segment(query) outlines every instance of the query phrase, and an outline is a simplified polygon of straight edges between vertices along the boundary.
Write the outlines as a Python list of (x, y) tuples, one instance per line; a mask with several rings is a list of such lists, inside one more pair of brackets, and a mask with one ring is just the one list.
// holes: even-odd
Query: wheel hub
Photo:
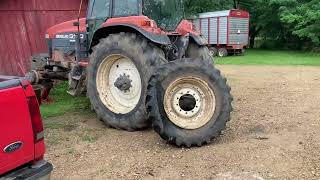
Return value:
[(141, 97), (142, 89), (142, 83), (139, 71), (131, 59), (123, 55), (118, 54), (114, 54), (105, 58), (100, 65), (98, 69), (96, 82), (97, 84), (97, 90), (99, 94), (101, 102), (111, 111), (118, 114), (124, 114), (128, 113), (133, 110), (137, 105)]
[(209, 122), (215, 111), (216, 107), (216, 101), (214, 92), (208, 85), (205, 81), (200, 78), (194, 77), (183, 77), (179, 78), (175, 81), (170, 84), (165, 93), (164, 100), (164, 108), (166, 112), (170, 121), (181, 128), (188, 129), (197, 129), (205, 125)]
[(191, 117), (195, 115), (199, 112), (201, 105), (201, 99), (199, 94), (200, 93), (195, 90), (191, 88), (184, 88), (175, 93), (173, 102), (174, 106), (173, 106), (176, 113), (177, 113), (181, 116), (186, 117)]
[(131, 80), (129, 75), (125, 75), (127, 74), (125, 73), (122, 75), (121, 75), (117, 78), (115, 84), (114, 82), (114, 86), (118, 88), (119, 90), (125, 92), (125, 93), (129, 91), (130, 91), (130, 89), (132, 86), (132, 80)]

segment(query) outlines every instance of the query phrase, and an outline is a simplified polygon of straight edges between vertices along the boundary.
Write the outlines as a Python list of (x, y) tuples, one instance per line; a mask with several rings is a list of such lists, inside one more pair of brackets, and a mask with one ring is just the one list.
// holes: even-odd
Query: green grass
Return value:
[(51, 117), (61, 116), (65, 114), (65, 113), (76, 112), (82, 112), (86, 114), (88, 113), (91, 114), (90, 107), (90, 103), (88, 99), (84, 96), (80, 97), (73, 97), (67, 93), (67, 89), (68, 85), (67, 83), (62, 83), (54, 87), (50, 94), (50, 98), (54, 100), (54, 102), (49, 104), (45, 104), (41, 106), (41, 112), (44, 119)]
[(284, 51), (262, 50), (247, 50), (244, 56), (230, 56), (222, 58), (216, 58), (216, 64), (221, 64), (244, 65), (301, 65), (320, 66), (320, 54), (314, 53), (303, 52), (295, 51)]

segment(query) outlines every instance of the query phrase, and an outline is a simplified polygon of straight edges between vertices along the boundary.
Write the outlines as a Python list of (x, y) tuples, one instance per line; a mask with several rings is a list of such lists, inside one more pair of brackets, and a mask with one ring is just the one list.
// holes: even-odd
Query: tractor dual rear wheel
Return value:
[(221, 131), (225, 129), (227, 123), (230, 119), (230, 114), (232, 110), (231, 103), (233, 99), (230, 93), (231, 89), (227, 84), (225, 78), (221, 75), (219, 71), (205, 62), (198, 59), (183, 59), (179, 61), (174, 61), (160, 67), (155, 75), (151, 79), (149, 83), (147, 101), (148, 116), (156, 132), (165, 140), (172, 144), (189, 147), (194, 146), (201, 146), (209, 142), (220, 135)]
[(90, 60), (90, 64), (88, 70), (88, 81), (87, 85), (88, 95), (93, 108), (96, 112), (99, 118), (109, 126), (114, 128), (132, 131), (144, 128), (149, 125), (147, 118), (145, 103), (147, 92), (147, 88), (148, 82), (156, 67), (164, 63), (163, 53), (156, 47), (134, 34), (126, 33), (121, 33), (119, 34), (112, 34), (105, 39), (101, 39), (99, 44), (94, 48)]

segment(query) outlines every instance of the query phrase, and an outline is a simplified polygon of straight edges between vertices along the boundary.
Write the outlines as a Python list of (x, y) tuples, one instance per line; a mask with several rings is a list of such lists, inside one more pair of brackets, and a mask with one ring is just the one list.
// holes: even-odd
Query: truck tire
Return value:
[(214, 65), (214, 61), (213, 56), (210, 55), (210, 52), (207, 46), (200, 46), (194, 43), (190, 42), (190, 43), (186, 51), (186, 58), (199, 59), (203, 60), (201, 61), (206, 61), (206, 63), (208, 63), (212, 65)]
[(87, 86), (88, 96), (91, 102), (93, 108), (96, 112), (100, 120), (101, 119), (110, 127), (123, 130), (132, 131), (144, 128), (148, 126), (147, 116), (145, 102), (147, 94), (147, 88), (148, 82), (156, 67), (164, 63), (163, 53), (156, 48), (153, 44), (149, 44), (146, 40), (139, 37), (134, 34), (128, 33), (120, 33), (118, 34), (112, 34), (106, 38), (100, 40), (100, 43), (94, 47), (92, 55), (91, 54), (88, 70), (88, 79)]
[(226, 48), (219, 48), (218, 53), (219, 58), (220, 57), (224, 57), (228, 56), (228, 52)]
[(224, 77), (220, 75), (220, 71), (198, 59), (184, 59), (177, 61), (170, 62), (160, 67), (155, 75), (150, 80), (148, 87), (147, 105), (148, 117), (152, 123), (154, 130), (165, 140), (174, 145), (190, 147), (193, 146), (201, 146), (210, 142), (214, 138), (218, 137), (225, 128), (227, 123), (230, 119), (230, 114), (232, 110), (231, 103), (233, 99), (232, 95), (230, 94), (231, 88), (228, 86)]

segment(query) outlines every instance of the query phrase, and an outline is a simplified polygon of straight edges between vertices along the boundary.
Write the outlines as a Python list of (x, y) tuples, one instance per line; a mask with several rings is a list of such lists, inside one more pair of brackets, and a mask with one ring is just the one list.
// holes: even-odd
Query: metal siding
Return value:
[(211, 45), (212, 44), (217, 44), (217, 39), (218, 41), (217, 34), (218, 36), (217, 28), (218, 26), (217, 25), (218, 21), (217, 18), (210, 18), (210, 41), (209, 39)]
[(207, 18), (205, 19), (201, 19), (201, 33), (207, 40), (209, 36), (208, 33), (209, 33), (208, 30), (209, 26), (208, 28), (208, 19)]
[(227, 39), (228, 23), (228, 18), (226, 17), (220, 17), (219, 26), (219, 43), (217, 44), (227, 44)]
[(199, 14), (199, 18), (207, 18), (216, 17), (220, 17), (229, 16), (230, 14), (230, 10), (227, 10), (223, 11), (219, 11), (213, 12), (201, 13)]
[(200, 31), (200, 19), (195, 19), (194, 18), (193, 23), (198, 31)]
[(245, 18), (237, 18), (232, 17), (230, 20), (229, 39), (229, 44), (236, 44), (246, 45), (248, 44), (248, 40), (249, 26), (248, 28), (249, 19)]
[[(59, 23), (77, 18), (78, 11), (80, 3), (80, 0), (35, 0), (0, 0), (0, 20), (2, 33), (0, 33), (0, 43), (1, 41), (0, 50), (1, 55), (0, 64), (0, 74), (11, 75), (24, 75), (22, 74), (30, 69), (30, 57), (35, 54), (47, 52), (47, 45), (44, 36), (47, 28)], [(85, 17), (87, 1), (85, 1), (81, 16)]]

